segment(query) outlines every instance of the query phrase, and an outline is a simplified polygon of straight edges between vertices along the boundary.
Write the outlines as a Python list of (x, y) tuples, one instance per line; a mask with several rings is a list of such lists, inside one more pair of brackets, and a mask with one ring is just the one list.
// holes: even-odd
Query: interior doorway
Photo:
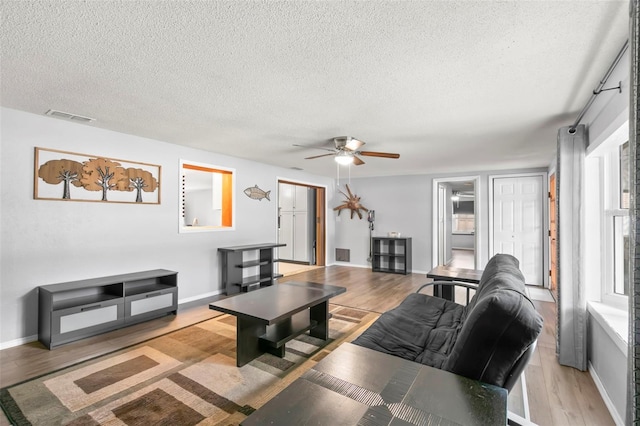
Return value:
[(325, 266), (326, 258), (326, 188), (305, 183), (285, 180), (278, 180), (278, 214), (277, 229), (278, 243), (283, 243), (287, 245), (278, 249), (278, 270), (281, 274), (290, 275), (317, 267)]
[(478, 224), (479, 208), (478, 204), (479, 176), (468, 176), (466, 177), (444, 178), (434, 179), (433, 183), (434, 205), (433, 228), (433, 266), (443, 265), (476, 270), (479, 263), (478, 236), (479, 230)]

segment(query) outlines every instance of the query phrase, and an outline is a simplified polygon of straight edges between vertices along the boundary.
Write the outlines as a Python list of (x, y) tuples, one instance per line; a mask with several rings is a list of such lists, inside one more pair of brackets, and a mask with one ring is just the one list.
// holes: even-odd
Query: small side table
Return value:
[[(427, 273), (427, 278), (431, 278), (435, 281), (455, 281), (475, 284), (479, 284), (483, 271), (484, 270), (478, 270), (438, 265)], [(454, 290), (453, 286), (434, 285), (434, 296), (442, 298), (451, 301), (455, 301)]]

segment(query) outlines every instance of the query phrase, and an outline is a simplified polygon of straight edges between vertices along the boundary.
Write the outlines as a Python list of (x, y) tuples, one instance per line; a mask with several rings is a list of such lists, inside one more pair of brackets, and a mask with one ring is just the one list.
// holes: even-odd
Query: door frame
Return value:
[(478, 270), (478, 265), (481, 265), (482, 253), (480, 241), (483, 241), (482, 223), (481, 216), (483, 200), (481, 196), (481, 180), (480, 175), (474, 175), (470, 176), (455, 176), (434, 178), (432, 182), (432, 267), (438, 266), (439, 240), (438, 236), (439, 226), (438, 220), (439, 212), (439, 188), (440, 183), (466, 181), (474, 181), (474, 218), (475, 222), (474, 243), (474, 268)]
[(541, 248), (543, 257), (542, 260), (542, 276), (543, 280), (542, 287), (547, 289), (549, 285), (548, 275), (549, 261), (549, 252), (548, 248), (550, 243), (548, 233), (549, 221), (547, 204), (548, 188), (548, 171), (540, 172), (520, 173), (510, 174), (488, 175), (488, 214), (489, 222), (488, 237), (489, 255), (494, 252), (494, 213), (493, 209), (494, 199), (494, 183), (495, 179), (506, 178), (533, 177), (540, 177), (542, 182), (540, 205), (542, 212), (541, 222), (543, 227), (542, 231)]
[[(557, 252), (557, 186), (556, 171), (553, 170), (549, 172), (547, 187), (548, 199), (548, 218), (549, 230), (548, 235), (549, 263), (549, 276), (548, 287), (556, 300), (557, 300), (558, 265)], [(554, 247), (553, 243), (554, 239), (556, 243)], [(553, 187), (551, 184), (553, 180)], [(554, 261), (555, 259), (555, 268), (554, 265)], [(552, 224), (554, 225), (552, 230)]]
[(282, 183), (308, 187), (316, 189), (316, 209), (315, 213), (316, 223), (316, 243), (315, 252), (316, 266), (327, 266), (326, 238), (327, 214), (327, 205), (326, 196), (327, 186), (319, 184), (287, 178), (276, 177), (276, 196), (275, 209), (276, 213), (275, 220), (275, 240), (278, 241), (278, 220), (279, 190), (279, 184)]

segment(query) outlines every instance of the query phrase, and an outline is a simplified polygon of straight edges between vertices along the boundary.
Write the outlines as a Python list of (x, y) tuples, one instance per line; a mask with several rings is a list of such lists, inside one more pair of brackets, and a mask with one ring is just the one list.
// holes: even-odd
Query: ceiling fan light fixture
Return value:
[(334, 159), (338, 164), (343, 165), (348, 165), (353, 163), (354, 161), (354, 157), (348, 153), (343, 151), (335, 155)]

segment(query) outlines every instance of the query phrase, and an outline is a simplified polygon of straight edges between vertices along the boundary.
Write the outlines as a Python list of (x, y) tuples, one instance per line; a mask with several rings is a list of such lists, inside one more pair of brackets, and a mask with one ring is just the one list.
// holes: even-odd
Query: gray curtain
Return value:
[(584, 219), (584, 175), (585, 153), (587, 142), (587, 133), (584, 125), (579, 125), (572, 134), (567, 127), (559, 128), (558, 135), (557, 168), (557, 196), (558, 204), (556, 221), (557, 225), (558, 292), (557, 351), (560, 364), (573, 367), (583, 371), (587, 370), (587, 332), (586, 291), (582, 273), (583, 248), (581, 241)]
[(640, 185), (637, 184), (640, 177), (640, 163), (638, 145), (640, 129), (640, 119), (638, 110), (640, 106), (638, 94), (640, 87), (639, 61), (640, 39), (639, 31), (640, 21), (640, 6), (638, 0), (631, 0), (630, 5), (630, 44), (631, 48), (630, 93), (630, 166), (631, 172), (630, 187), (631, 245), (631, 285), (629, 297), (629, 321), (628, 378), (627, 411), (626, 421), (628, 425), (640, 423), (640, 232), (640, 227), (638, 221), (640, 217), (638, 210), (640, 206)]

